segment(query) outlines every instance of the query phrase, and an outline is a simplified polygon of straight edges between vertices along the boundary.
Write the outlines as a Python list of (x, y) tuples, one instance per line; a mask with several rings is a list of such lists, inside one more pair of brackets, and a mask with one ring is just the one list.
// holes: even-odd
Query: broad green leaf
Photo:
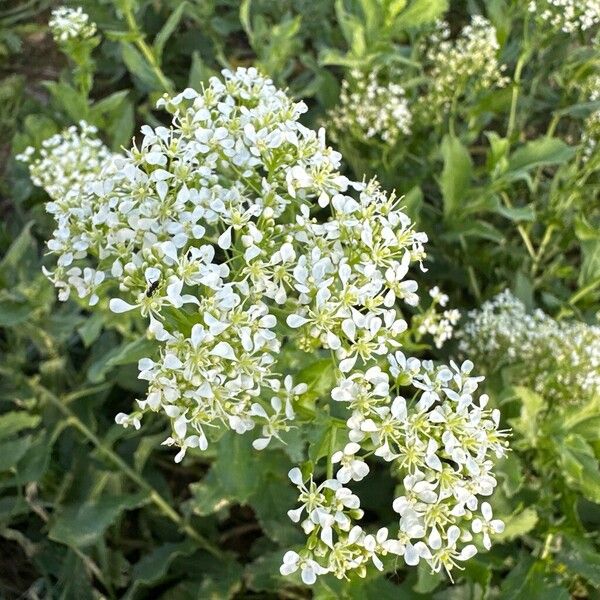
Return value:
[(192, 554), (197, 548), (196, 544), (191, 540), (187, 540), (179, 543), (168, 543), (158, 546), (151, 552), (143, 556), (135, 565), (132, 572), (132, 584), (124, 598), (133, 598), (138, 588), (150, 586), (163, 580), (171, 565), (178, 557)]
[(502, 582), (499, 600), (569, 600), (570, 596), (569, 591), (558, 583), (558, 576), (552, 573), (546, 573), (544, 563), (540, 562), (525, 554), (520, 554), (515, 567)]
[(103, 381), (110, 370), (117, 366), (137, 363), (140, 359), (151, 355), (155, 349), (155, 345), (152, 341), (145, 338), (142, 338), (131, 342), (125, 343), (112, 349), (107, 353), (91, 364), (88, 370), (88, 380), (93, 383), (99, 383)]
[(121, 52), (124, 63), (131, 74), (141, 85), (142, 89), (147, 92), (152, 91), (163, 91), (163, 85), (158, 77), (151, 67), (136, 48), (131, 43), (121, 42)]
[(425, 24), (433, 22), (442, 16), (448, 8), (448, 0), (413, 0), (407, 8), (401, 12), (395, 23), (396, 30), (403, 30), (421, 26)]
[(120, 90), (109, 95), (94, 103), (90, 110), (90, 119), (94, 122), (96, 122), (103, 117), (115, 117), (118, 110), (120, 109), (130, 92), (129, 90)]
[(572, 571), (581, 576), (598, 589), (600, 589), (600, 554), (592, 545), (583, 540), (574, 539), (568, 538), (559, 552), (556, 557), (558, 561), (564, 564)]
[(505, 523), (505, 528), (502, 533), (494, 535), (494, 539), (500, 542), (508, 541), (514, 539), (532, 531), (538, 522), (538, 517), (534, 508), (526, 508), (507, 517), (501, 518)]
[(45, 84), (50, 92), (55, 103), (71, 120), (77, 122), (80, 120), (88, 118), (89, 109), (86, 97), (81, 94), (74, 88), (63, 82), (46, 82)]
[(63, 507), (53, 519), (48, 535), (50, 539), (74, 547), (87, 547), (99, 540), (110, 525), (116, 521), (123, 511), (138, 508), (149, 502), (149, 498), (144, 491), (134, 495), (121, 495), (117, 497), (105, 497), (74, 504)]
[(24, 456), (31, 442), (31, 436), (26, 436), (17, 439), (9, 440), (0, 442), (0, 472), (5, 471), (15, 466), (20, 459)]
[(10, 299), (0, 300), (0, 327), (11, 327), (25, 322), (33, 310), (33, 306), (27, 302), (23, 301), (18, 301)]
[(512, 154), (509, 159), (508, 170), (509, 174), (525, 172), (541, 166), (562, 164), (570, 159), (574, 156), (575, 150), (560, 139), (548, 137), (543, 137), (527, 143)]
[(446, 219), (460, 219), (461, 213), (461, 206), (464, 206), (470, 185), (472, 174), (472, 161), (467, 149), (456, 136), (447, 135), (442, 140), (441, 149), (444, 165), (440, 180), (440, 188), (442, 193), (444, 214)]
[(14, 411), (0, 415), (0, 440), (7, 438), (25, 429), (35, 428), (40, 423), (40, 417), (37, 415), (30, 414), (24, 411)]

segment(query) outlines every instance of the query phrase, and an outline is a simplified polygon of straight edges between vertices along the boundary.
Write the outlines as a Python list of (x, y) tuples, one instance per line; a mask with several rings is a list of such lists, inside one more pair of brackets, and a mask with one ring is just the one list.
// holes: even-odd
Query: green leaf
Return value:
[(510, 422), (515, 431), (519, 432), (534, 448), (537, 444), (538, 430), (538, 418), (546, 406), (544, 399), (539, 395), (527, 388), (521, 387), (515, 387), (514, 390), (522, 403), (520, 416), (518, 419), (514, 419)]
[(30, 414), (24, 411), (14, 411), (1, 415), (0, 416), (0, 441), (25, 429), (34, 428), (40, 423), (40, 416)]
[(544, 166), (561, 164), (571, 159), (575, 153), (574, 149), (558, 138), (543, 137), (527, 143), (512, 154), (509, 159), (508, 171), (512, 178), (517, 174), (526, 172), (538, 167)]
[(505, 523), (505, 528), (503, 532), (494, 536), (494, 539), (500, 542), (508, 541), (514, 539), (532, 531), (538, 522), (538, 517), (534, 508), (526, 508), (507, 517), (501, 518)]
[(206, 65), (198, 51), (194, 51), (192, 55), (192, 62), (188, 78), (188, 86), (194, 89), (200, 89), (201, 85), (207, 83), (210, 77), (216, 75), (215, 71)]
[(472, 174), (472, 161), (467, 149), (456, 136), (447, 135), (442, 139), (441, 151), (444, 162), (444, 166), (440, 179), (440, 187), (442, 194), (444, 215), (446, 219), (455, 219), (460, 217), (460, 208), (464, 204), (470, 185)]
[(578, 488), (584, 496), (593, 502), (600, 503), (600, 466), (596, 457), (593, 449), (585, 440), (582, 436), (575, 434), (570, 434), (559, 443), (558, 448), (563, 473), (570, 484)]
[(185, 10), (189, 4), (184, 0), (178, 4), (174, 11), (170, 15), (161, 29), (154, 39), (153, 46), (154, 53), (159, 62), (161, 62), (165, 44), (177, 28)]
[(65, 83), (53, 82), (46, 82), (45, 85), (50, 92), (55, 103), (70, 119), (76, 122), (80, 120), (88, 118), (89, 109), (86, 97), (80, 93), (74, 88)]
[(570, 570), (581, 576), (598, 589), (600, 589), (600, 554), (594, 549), (592, 545), (582, 540), (567, 538), (556, 557), (557, 561), (564, 563)]
[(27, 302), (8, 299), (4, 300), (0, 300), (0, 327), (12, 327), (26, 321), (33, 310), (33, 307)]
[(147, 92), (152, 91), (163, 90), (163, 86), (159, 78), (151, 67), (136, 48), (131, 43), (121, 42), (121, 52), (123, 60), (128, 70), (135, 80), (139, 82), (142, 89)]
[(24, 456), (31, 442), (31, 436), (27, 436), (17, 439), (5, 441), (0, 443), (0, 472), (5, 471), (15, 466), (20, 459)]
[(180, 543), (168, 543), (158, 546), (148, 554), (144, 555), (134, 567), (131, 576), (132, 584), (124, 598), (132, 598), (139, 587), (147, 587), (162, 581), (168, 572), (171, 565), (178, 557), (190, 555), (198, 548), (193, 541), (189, 539)]
[(87, 372), (88, 380), (92, 383), (99, 383), (105, 380), (106, 376), (111, 369), (118, 366), (136, 363), (142, 358), (149, 356), (155, 351), (155, 343), (145, 338), (142, 338), (131, 342), (125, 343), (112, 349), (90, 365)]
[(127, 90), (120, 90), (109, 95), (94, 103), (90, 110), (90, 120), (95, 123), (96, 123), (104, 117), (114, 117), (125, 101), (130, 92)]
[(558, 577), (554, 574), (545, 573), (545, 565), (522, 553), (518, 558), (516, 566), (502, 582), (499, 600), (569, 600), (570, 596), (569, 592), (558, 583)]
[(138, 508), (149, 502), (149, 498), (144, 491), (134, 495), (123, 495), (115, 497), (105, 497), (63, 507), (53, 520), (48, 535), (49, 539), (74, 547), (84, 547), (89, 546), (99, 540), (110, 525), (115, 522), (123, 511)]
[(395, 24), (396, 30), (403, 30), (421, 26), (434, 21), (442, 16), (448, 8), (448, 0), (414, 0), (405, 10), (401, 12)]
[(33, 221), (31, 221), (25, 225), (20, 233), (12, 243), (4, 255), (0, 263), (0, 278), (4, 278), (10, 271), (16, 270), (20, 263), (28, 253), (35, 251), (35, 241), (31, 233)]
[(583, 259), (578, 280), (579, 284), (582, 288), (600, 276), (600, 226), (588, 222), (582, 214), (576, 221), (575, 226), (575, 232), (580, 244)]

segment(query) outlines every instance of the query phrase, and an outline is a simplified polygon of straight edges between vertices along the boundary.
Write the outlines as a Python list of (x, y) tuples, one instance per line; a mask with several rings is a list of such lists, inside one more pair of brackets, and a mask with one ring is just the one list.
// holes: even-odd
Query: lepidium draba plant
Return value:
[[(326, 145), (324, 130), (312, 131), (298, 122), (307, 106), (293, 101), (254, 69), (239, 69), (212, 80), (200, 92), (190, 89), (158, 101), (172, 116), (170, 127), (143, 127), (141, 140), (122, 156), (103, 155), (90, 172), (84, 164), (77, 194), (55, 194), (48, 206), (58, 224), (48, 248), (59, 257), (50, 277), (66, 299), (71, 288), (94, 304), (98, 297), (114, 311), (146, 318), (148, 336), (156, 342), (156, 353), (139, 361), (140, 378), (148, 382), (148, 393), (129, 414), (118, 414), (117, 423), (138, 428), (147, 412), (161, 412), (171, 425), (165, 444), (179, 447), (175, 460), (180, 462), (189, 448), (207, 449), (214, 428), (255, 433), (254, 447), (261, 451), (275, 439), (285, 442), (290, 427), (309, 428), (319, 413), (327, 415), (330, 398), (346, 415), (347, 438), (331, 444), (324, 481), (320, 469), (308, 462), (290, 472), (290, 479), (298, 486), (300, 507), (288, 513), (307, 532), (306, 546), (285, 553), (281, 573), (288, 574), (299, 569), (306, 585), (327, 572), (343, 578), (353, 571), (363, 575), (369, 562), (383, 569), (381, 557), (391, 552), (413, 565), (425, 559), (435, 571), (451, 568), (475, 554), (478, 542), (489, 548), (489, 534), (503, 528), (484, 501), (494, 490), (493, 462), (505, 453), (505, 433), (499, 429), (499, 411), (487, 409), (487, 396), (474, 394), (482, 378), (471, 375), (472, 362), (443, 366), (403, 356), (400, 348), (409, 328), (402, 306), (418, 304), (417, 282), (409, 277), (409, 269), (425, 260), (426, 235), (415, 230), (396, 196), (383, 191), (376, 181), (353, 182), (339, 172), (341, 155)], [(345, 485), (368, 476), (372, 459), (386, 461), (399, 482), (394, 508), (400, 514), (399, 530), (370, 533), (356, 523), (361, 518), (360, 499)], [(329, 357), (335, 378), (329, 398), (320, 398), (312, 411), (300, 406), (309, 386), (290, 373), (282, 349)], [(64, 141), (37, 159), (27, 152), (34, 175), (43, 161), (60, 163)], [(74, 271), (90, 283), (87, 288), (73, 277)]]

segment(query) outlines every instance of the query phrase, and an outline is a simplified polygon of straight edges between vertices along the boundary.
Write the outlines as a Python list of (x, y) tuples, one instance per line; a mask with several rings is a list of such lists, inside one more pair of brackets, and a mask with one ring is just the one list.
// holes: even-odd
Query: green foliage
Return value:
[[(600, 108), (597, 99), (591, 101), (586, 82), (599, 72), (597, 32), (568, 35), (544, 29), (518, 0), (455, 2), (423, 0), (208, 0), (121, 0), (80, 3), (100, 30), (89, 47), (59, 51), (46, 28), (48, 1), (22, 0), (0, 10), (0, 214), (0, 593), (1, 597), (94, 598), (311, 598), (299, 577), (283, 578), (278, 571), (283, 552), (301, 541), (301, 534), (285, 515), (296, 499), (286, 472), (300, 461), (311, 467), (340, 447), (334, 406), (321, 412), (312, 431), (296, 431), (288, 444), (257, 454), (246, 436), (223, 434), (206, 454), (190, 450), (183, 465), (172, 466), (170, 454), (157, 448), (166, 435), (165, 422), (151, 422), (143, 434), (114, 425), (114, 414), (129, 407), (145, 390), (137, 378), (136, 360), (148, 355), (149, 344), (135, 326), (102, 307), (92, 317), (76, 298), (60, 304), (40, 268), (47, 263), (43, 243), (53, 227), (44, 211), (45, 194), (34, 188), (15, 155), (82, 118), (96, 125), (113, 151), (129, 144), (142, 123), (163, 124), (152, 106), (164, 91), (199, 86), (222, 67), (253, 64), (312, 105), (310, 126), (328, 124), (327, 111), (336, 103), (342, 79), (380, 68), (384, 82), (400, 82), (412, 107), (432, 85), (422, 46), (438, 17), (449, 19), (453, 35), (476, 13), (483, 13), (497, 28), (499, 60), (506, 65), (507, 86), (466, 97), (436, 121), (415, 118), (411, 133), (391, 148), (343, 131), (338, 144), (354, 177), (377, 175), (386, 187), (404, 194), (408, 213), (430, 237), (428, 268), (456, 307), (467, 310), (507, 286), (530, 307), (538, 306), (559, 319), (569, 317), (593, 323), (600, 306), (600, 153), (586, 155), (582, 139), (588, 117)], [(497, 598), (501, 600), (600, 599), (600, 397), (579, 398), (567, 406), (557, 406), (533, 390), (516, 385), (509, 368), (488, 373), (487, 390), (512, 430), (512, 452), (497, 468), (499, 487), (491, 503), (507, 526), (491, 550), (468, 563), (455, 582), (389, 561), (382, 576), (372, 568), (365, 579), (320, 578), (311, 595), (319, 600), (352, 599)], [(331, 361), (316, 354), (311, 361), (284, 353), (278, 360), (310, 387), (301, 411), (314, 416), (332, 387)], [(368, 522), (392, 523), (396, 518), (387, 507), (392, 493), (383, 475), (369, 492)], [(414, 342), (415, 351), (430, 359), (457, 355), (452, 344), (439, 351)]]

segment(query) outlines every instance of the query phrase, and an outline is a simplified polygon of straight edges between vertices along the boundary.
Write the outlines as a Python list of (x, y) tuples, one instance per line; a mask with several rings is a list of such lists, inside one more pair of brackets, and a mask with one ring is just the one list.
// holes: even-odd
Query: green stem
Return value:
[(167, 501), (146, 481), (119, 456), (102, 442), (57, 396), (42, 386), (36, 385), (37, 391), (42, 393), (67, 419), (68, 423), (80, 431), (96, 448), (102, 454), (143, 490), (148, 493), (150, 499), (158, 509), (201, 547), (218, 559), (223, 557), (221, 550), (195, 530), (190, 524), (185, 522), (181, 515), (171, 507)]
[(334, 424), (332, 424), (332, 430), (330, 436), (328, 458), (326, 475), (327, 479), (333, 479), (333, 464), (331, 459), (335, 449), (336, 438), (337, 430), (337, 426)]
[[(536, 257), (536, 253), (528, 233), (521, 223), (517, 223), (517, 229), (522, 238), (528, 252), (531, 258), (535, 261)], [(509, 208), (514, 208), (507, 193), (505, 192), (501, 192), (501, 196), (505, 205)]]
[(537, 272), (543, 256), (548, 245), (551, 239), (553, 231), (556, 227), (550, 223), (547, 227), (537, 253), (533, 257), (534, 259), (531, 268), (531, 276), (534, 277)]
[(173, 89), (171, 82), (165, 75), (162, 70), (152, 48), (146, 42), (143, 35), (138, 26), (130, 0), (123, 3), (122, 8), (128, 28), (135, 38), (134, 43), (142, 54), (159, 81), (165, 92), (172, 93)]

